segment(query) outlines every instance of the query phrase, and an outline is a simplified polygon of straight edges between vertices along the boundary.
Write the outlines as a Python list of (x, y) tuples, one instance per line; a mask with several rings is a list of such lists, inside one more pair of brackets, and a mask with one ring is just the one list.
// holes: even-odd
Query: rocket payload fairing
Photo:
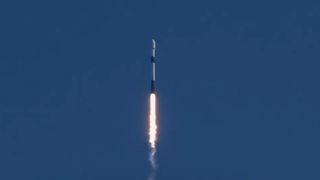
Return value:
[(156, 42), (153, 38), (152, 40), (152, 53), (151, 58), (152, 72), (151, 87), (151, 93), (155, 93), (155, 79), (156, 77), (155, 78), (156, 73), (155, 70), (156, 72), (155, 61), (155, 56), (156, 46)]

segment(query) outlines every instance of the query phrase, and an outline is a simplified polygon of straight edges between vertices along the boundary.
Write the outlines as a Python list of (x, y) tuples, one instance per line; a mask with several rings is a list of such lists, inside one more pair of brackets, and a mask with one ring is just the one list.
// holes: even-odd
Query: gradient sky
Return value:
[(320, 156), (320, 86), (319, 82), (320, 72), (320, 2), (311, 0), (299, 1), (209, 0), (185, 1), (163, 0), (46, 1), (0, 1), (0, 180), (55, 180), (59, 179), (76, 180), (107, 180), (147, 179), (149, 172), (147, 134), (147, 104), (150, 85), (150, 57), (151, 39), (155, 38), (158, 42), (157, 63), (157, 84), (159, 107), (158, 180), (210, 180), (320, 180)]

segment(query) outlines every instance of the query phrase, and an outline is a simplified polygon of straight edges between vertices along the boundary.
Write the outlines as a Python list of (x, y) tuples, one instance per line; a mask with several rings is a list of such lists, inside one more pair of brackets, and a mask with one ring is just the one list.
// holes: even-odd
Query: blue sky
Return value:
[(158, 164), (157, 180), (183, 179), (250, 180), (304, 179), (320, 180), (319, 168), (320, 106), (319, 64), (320, 30), (319, 20), (320, 14), (319, 1), (212, 1), (207, 0), (191, 1), (148, 0), (134, 1), (115, 0), (99, 1), (22, 1), (0, 2), (0, 84), (0, 179), (11, 180), (38, 180), (73, 179), (77, 180), (108, 179), (147, 179), (149, 172), (147, 134), (147, 104), (150, 85), (150, 63), (151, 39), (155, 38), (158, 42), (157, 61), (157, 78), (159, 125)]

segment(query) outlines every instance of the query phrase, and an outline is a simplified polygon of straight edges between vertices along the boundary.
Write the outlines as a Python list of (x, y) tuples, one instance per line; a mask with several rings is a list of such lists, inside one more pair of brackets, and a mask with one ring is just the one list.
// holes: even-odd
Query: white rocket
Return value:
[(151, 58), (152, 72), (151, 87), (151, 93), (155, 93), (155, 77), (156, 71), (155, 67), (156, 69), (155, 62), (155, 56), (156, 46), (156, 42), (153, 38), (152, 40), (152, 53)]

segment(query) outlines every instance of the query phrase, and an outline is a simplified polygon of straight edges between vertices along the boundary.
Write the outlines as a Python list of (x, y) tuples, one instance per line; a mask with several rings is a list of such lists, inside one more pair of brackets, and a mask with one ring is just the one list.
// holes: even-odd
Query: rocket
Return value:
[(156, 42), (153, 38), (152, 40), (152, 51), (151, 60), (152, 72), (151, 87), (151, 93), (155, 93), (155, 73), (156, 75), (155, 68), (156, 68), (155, 63), (155, 56), (156, 46)]

